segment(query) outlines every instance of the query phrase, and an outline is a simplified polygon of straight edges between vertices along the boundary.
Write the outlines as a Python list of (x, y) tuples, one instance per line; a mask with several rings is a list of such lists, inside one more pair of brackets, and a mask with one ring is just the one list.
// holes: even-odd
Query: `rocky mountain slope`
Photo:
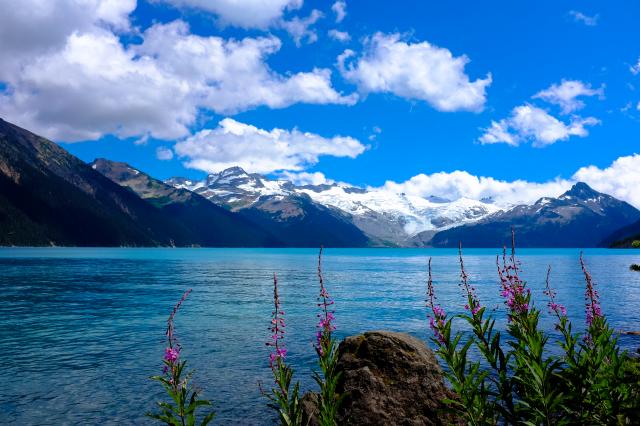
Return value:
[(134, 193), (114, 183), (54, 143), (0, 119), (0, 245), (65, 245), (88, 246), (117, 246), (190, 245), (192, 241), (189, 231), (154, 206), (141, 199)]
[(120, 185), (130, 189), (143, 199), (165, 212), (168, 216), (184, 225), (193, 235), (194, 240), (198, 245), (210, 247), (283, 246), (284, 243), (267, 231), (240, 215), (218, 206), (201, 196), (185, 189), (175, 188), (136, 169), (125, 163), (112, 161), (104, 159), (98, 159), (91, 163), (92, 168)]
[(456, 247), (459, 242), (468, 247), (501, 247), (509, 244), (511, 227), (515, 228), (519, 247), (594, 247), (600, 245), (603, 240), (615, 231), (640, 219), (640, 211), (627, 203), (594, 190), (584, 183), (576, 183), (571, 189), (557, 198), (544, 197), (532, 205), (520, 205), (506, 211), (495, 213), (482, 219), (474, 224), (465, 225), (436, 233), (431, 240), (431, 244), (436, 247)]

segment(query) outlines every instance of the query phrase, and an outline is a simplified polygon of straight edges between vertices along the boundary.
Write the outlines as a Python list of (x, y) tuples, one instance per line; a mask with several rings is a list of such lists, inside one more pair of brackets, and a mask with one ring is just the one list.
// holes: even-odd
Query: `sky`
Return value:
[(477, 2), (338, 0), (23, 0), (18, 8), (13, 0), (0, 0), (0, 117), (51, 139), (87, 162), (99, 157), (126, 162), (160, 179), (181, 176), (197, 179), (231, 166), (300, 183), (338, 182), (423, 196), (492, 198), (503, 203), (532, 202), (542, 196), (557, 196), (579, 180), (640, 207), (640, 159), (638, 143), (640, 121), (640, 3), (591, 1)]

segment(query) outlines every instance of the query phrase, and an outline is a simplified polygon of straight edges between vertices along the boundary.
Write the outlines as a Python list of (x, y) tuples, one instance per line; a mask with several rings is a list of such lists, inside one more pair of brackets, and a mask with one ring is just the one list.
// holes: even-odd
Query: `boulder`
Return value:
[[(373, 331), (360, 335), (347, 337), (338, 347), (338, 369), (341, 373), (338, 392), (346, 395), (340, 411), (340, 424), (359, 425), (438, 425), (456, 423), (456, 421), (443, 413), (443, 399), (453, 397), (444, 382), (442, 371), (434, 354), (422, 341), (407, 334), (384, 331)], [(311, 413), (315, 410), (317, 395), (306, 394), (303, 401), (305, 411), (311, 419), (310, 425), (317, 424)]]

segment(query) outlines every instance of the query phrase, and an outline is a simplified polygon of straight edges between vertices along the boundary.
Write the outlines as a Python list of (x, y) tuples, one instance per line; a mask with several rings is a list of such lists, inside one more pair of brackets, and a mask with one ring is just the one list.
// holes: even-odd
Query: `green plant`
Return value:
[(640, 248), (640, 240), (633, 240), (631, 244), (632, 248)]
[(269, 364), (274, 378), (275, 385), (268, 394), (261, 389), (262, 393), (269, 399), (269, 406), (278, 413), (278, 417), (282, 426), (299, 426), (303, 424), (303, 411), (299, 396), (299, 384), (297, 381), (291, 390), (291, 385), (294, 372), (292, 368), (286, 364), (285, 359), (287, 351), (283, 343), (285, 323), (284, 317), (285, 313), (281, 308), (278, 290), (278, 283), (276, 274), (274, 274), (274, 308), (272, 315), (270, 330), (272, 334), (270, 341), (266, 344), (274, 349), (270, 356)]
[[(558, 319), (557, 328), (563, 337), (560, 341), (561, 356), (549, 355), (549, 335), (539, 328), (540, 311), (533, 305), (531, 292), (520, 278), (520, 266), (515, 255), (515, 240), (510, 257), (503, 251), (502, 262), (497, 257), (497, 268), (508, 319), (506, 337), (494, 329), (495, 320), (480, 303), (473, 287), (469, 284), (460, 248), (461, 285), (466, 299), (465, 314), (449, 317), (437, 301), (433, 285), (430, 258), (427, 303), (431, 310), (430, 322), (438, 355), (448, 367), (446, 376), (457, 397), (446, 401), (448, 408), (470, 425), (501, 424), (549, 425), (562, 424), (630, 424), (639, 418), (640, 400), (640, 385), (628, 356), (620, 351), (614, 331), (609, 327), (600, 307), (598, 293), (581, 255), (580, 259), (586, 282), (585, 290), (587, 329), (584, 335), (574, 333), (564, 307), (556, 302), (555, 295), (549, 284), (550, 268), (547, 273), (548, 308)], [(471, 337), (465, 340), (462, 333), (452, 331), (454, 318), (465, 320), (473, 331)], [(475, 350), (484, 358), (483, 362), (471, 360), (469, 353)]]
[[(211, 401), (200, 399), (198, 390), (194, 389), (190, 382), (194, 371), (185, 372), (186, 360), (181, 360), (181, 348), (174, 334), (174, 318), (181, 305), (190, 293), (190, 288), (183, 295), (170, 314), (166, 333), (168, 345), (165, 349), (163, 375), (153, 376), (152, 379), (160, 382), (170, 398), (170, 402), (157, 402), (160, 413), (147, 413), (147, 416), (171, 426), (196, 426), (196, 410), (201, 407), (212, 406)], [(215, 411), (209, 411), (201, 420), (200, 425), (205, 426), (211, 422), (215, 415)]]
[(317, 353), (320, 372), (314, 372), (314, 378), (320, 388), (317, 417), (320, 426), (334, 426), (338, 424), (338, 412), (344, 396), (337, 393), (337, 386), (341, 375), (337, 368), (337, 343), (332, 335), (336, 328), (333, 324), (334, 312), (331, 308), (334, 303), (329, 294), (324, 283), (321, 264), (322, 258), (322, 247), (319, 252), (317, 273), (319, 278), (320, 290), (317, 305), (322, 309), (318, 315), (319, 319), (316, 344), (315, 348)]

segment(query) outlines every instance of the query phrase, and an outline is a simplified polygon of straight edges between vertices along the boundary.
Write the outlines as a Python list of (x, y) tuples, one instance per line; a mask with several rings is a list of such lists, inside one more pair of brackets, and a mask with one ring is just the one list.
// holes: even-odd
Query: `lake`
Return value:
[[(148, 379), (161, 371), (166, 319), (176, 301), (188, 287), (194, 290), (176, 316), (177, 334), (189, 365), (195, 369), (194, 382), (204, 390), (204, 396), (212, 400), (218, 413), (214, 424), (269, 424), (274, 419), (257, 387), (261, 380), (267, 388), (271, 383), (266, 342), (272, 306), (272, 273), (278, 273), (281, 297), (286, 312), (288, 357), (304, 390), (313, 388), (311, 373), (315, 367), (314, 342), (318, 285), (316, 274), (317, 249), (158, 249), (0, 248), (0, 322), (4, 331), (0, 351), (4, 356), (4, 382), (0, 391), (0, 416), (3, 424), (150, 424), (143, 414), (154, 408), (154, 401), (164, 397), (159, 384)], [(427, 258), (433, 256), (433, 277), (440, 302), (449, 313), (462, 312), (457, 251), (444, 249), (326, 249), (324, 259), (325, 283), (335, 300), (337, 337), (378, 329), (405, 331), (428, 341), (430, 334), (424, 306)], [(640, 251), (586, 250), (584, 255), (600, 292), (603, 309), (611, 324), (619, 330), (640, 330), (640, 273), (629, 271), (629, 264), (640, 261)], [(553, 330), (553, 318), (547, 314), (542, 292), (548, 263), (552, 266), (551, 282), (575, 323), (574, 329), (581, 329), (584, 322), (584, 283), (579, 264), (579, 249), (524, 249), (519, 252), (523, 278), (527, 280), (539, 307), (544, 308), (543, 327)], [(465, 266), (483, 304), (497, 309), (499, 328), (505, 324), (495, 265), (497, 250), (476, 249), (465, 251)], [(639, 336), (620, 336), (621, 346), (633, 351), (640, 347)]]

